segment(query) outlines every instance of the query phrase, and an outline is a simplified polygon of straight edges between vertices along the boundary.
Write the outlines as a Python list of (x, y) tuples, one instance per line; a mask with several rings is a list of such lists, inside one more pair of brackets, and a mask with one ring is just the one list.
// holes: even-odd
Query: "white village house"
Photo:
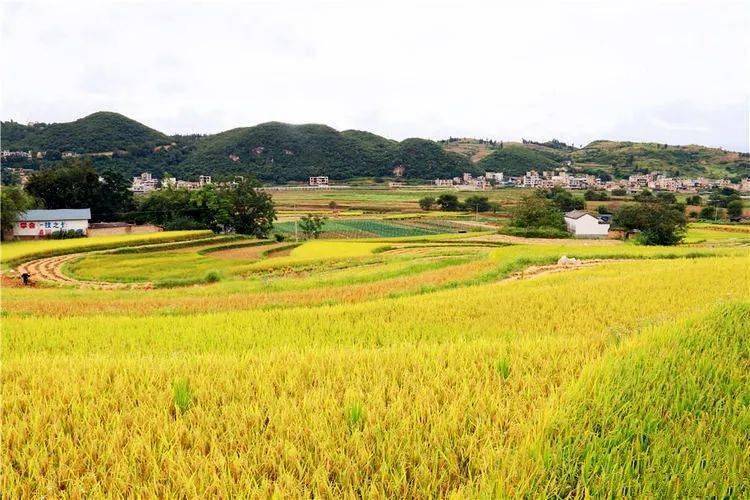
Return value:
[(68, 231), (72, 230), (80, 233), (84, 235), (87, 233), (91, 216), (90, 208), (84, 209), (29, 210), (21, 214), (18, 221), (13, 226), (13, 237), (19, 239), (45, 238), (55, 232)]
[(581, 210), (576, 210), (565, 213), (564, 217), (567, 228), (574, 236), (584, 238), (596, 238), (607, 237), (610, 228), (610, 224), (605, 222), (588, 212)]

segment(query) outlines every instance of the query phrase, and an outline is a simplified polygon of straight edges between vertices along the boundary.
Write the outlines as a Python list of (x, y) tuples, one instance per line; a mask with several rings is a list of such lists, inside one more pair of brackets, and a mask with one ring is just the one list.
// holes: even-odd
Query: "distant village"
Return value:
[[(469, 173), (464, 173), (459, 177), (433, 179), (432, 186), (471, 191), (478, 191), (508, 187), (549, 189), (556, 187), (573, 190), (624, 190), (628, 193), (634, 193), (645, 189), (684, 193), (695, 193), (716, 188), (729, 188), (746, 193), (750, 193), (750, 178), (745, 178), (735, 184), (728, 179), (711, 179), (703, 177), (692, 178), (672, 177), (664, 173), (656, 172), (631, 175), (626, 179), (604, 181), (593, 175), (572, 173), (568, 166), (545, 171), (529, 170), (522, 176), (505, 176), (503, 172), (488, 172), (476, 177)], [(210, 175), (200, 175), (197, 181), (180, 180), (173, 177), (166, 177), (160, 180), (147, 171), (132, 179), (131, 190), (134, 194), (144, 194), (164, 188), (196, 190), (213, 183)], [(302, 189), (344, 187), (330, 184), (328, 176), (311, 176), (306, 186), (278, 186), (265, 189)], [(3, 150), (0, 154), (2, 160), (11, 159), (39, 159), (45, 157), (42, 152)], [(406, 167), (398, 166), (392, 171), (397, 180), (387, 183), (390, 188), (413, 187), (402, 180)], [(34, 170), (21, 168), (8, 169), (18, 176), (22, 185), (25, 185)], [(83, 156), (72, 152), (62, 152), (62, 158)], [(85, 154), (87, 156), (111, 156), (113, 152)], [(220, 183), (216, 185), (232, 185), (242, 176), (237, 176), (234, 181)]]
[(689, 178), (675, 178), (659, 172), (631, 175), (626, 179), (604, 181), (592, 175), (572, 175), (566, 167), (540, 172), (534, 170), (529, 171), (523, 176), (507, 177), (501, 172), (487, 172), (482, 176), (475, 177), (468, 173), (449, 179), (435, 179), (433, 185), (440, 187), (452, 187), (458, 190), (486, 190), (495, 187), (509, 187), (550, 189), (556, 187), (574, 190), (624, 190), (628, 193), (635, 193), (644, 189), (688, 193), (695, 193), (716, 188), (730, 188), (742, 192), (750, 192), (750, 178), (743, 179), (738, 183), (733, 183), (727, 179)]

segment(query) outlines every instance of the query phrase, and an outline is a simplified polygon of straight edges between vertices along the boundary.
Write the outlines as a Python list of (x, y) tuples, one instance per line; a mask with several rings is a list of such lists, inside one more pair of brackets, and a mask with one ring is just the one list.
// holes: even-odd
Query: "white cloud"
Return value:
[[(579, 144), (618, 133), (661, 142), (707, 144), (748, 151), (747, 134), (750, 14), (743, 2), (482, 2), (399, 3), (303, 2), (266, 3), (125, 3), (3, 4), (2, 116), (20, 121), (68, 121), (98, 110), (115, 110), (168, 133), (213, 132), (270, 120), (326, 123), (335, 127), (371, 130), (393, 138), (467, 135), (505, 139), (556, 137)], [(683, 111), (679, 121), (664, 115), (666, 109)]]

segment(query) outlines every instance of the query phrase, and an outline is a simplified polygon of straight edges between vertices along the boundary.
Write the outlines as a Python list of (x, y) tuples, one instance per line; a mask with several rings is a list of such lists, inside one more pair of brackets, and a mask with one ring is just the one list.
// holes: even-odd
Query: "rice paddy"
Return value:
[[(619, 242), (573, 240), (511, 243), (484, 233), (377, 234), (380, 238), (368, 240), (328, 239), (300, 243), (206, 240), (203, 234), (171, 236), (205, 241), (115, 251), (88, 239), (92, 253), (82, 253), (61, 270), (81, 280), (162, 284), (166, 287), (106, 290), (41, 282), (31, 287), (2, 289), (2, 491), (9, 497), (69, 496), (248, 497), (468, 497), (547, 496), (744, 497), (750, 494), (750, 391), (750, 246), (700, 232), (692, 243), (676, 247), (645, 247)], [(84, 241), (63, 249), (45, 242), (9, 252), (12, 258), (56, 251), (85, 252)], [(583, 260), (583, 264), (556, 265), (562, 255)], [(192, 282), (213, 272), (216, 280)], [(118, 245), (151, 244), (127, 240)]]

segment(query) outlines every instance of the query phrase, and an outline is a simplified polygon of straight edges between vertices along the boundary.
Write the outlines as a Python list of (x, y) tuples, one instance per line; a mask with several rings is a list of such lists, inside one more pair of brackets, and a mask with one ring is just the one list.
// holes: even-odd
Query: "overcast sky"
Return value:
[(750, 82), (750, 8), (747, 1), (650, 1), (550, 2), (523, 0), (509, 2), (351, 2), (103, 3), (2, 3), (2, 118), (20, 121), (66, 122), (100, 110), (116, 111), (167, 133), (210, 133), (272, 120), (296, 123), (325, 123), (341, 130), (349, 128), (369, 130), (391, 138), (469, 136), (506, 140), (555, 138), (580, 145), (599, 138), (664, 142), (672, 144), (695, 143), (748, 151)]

